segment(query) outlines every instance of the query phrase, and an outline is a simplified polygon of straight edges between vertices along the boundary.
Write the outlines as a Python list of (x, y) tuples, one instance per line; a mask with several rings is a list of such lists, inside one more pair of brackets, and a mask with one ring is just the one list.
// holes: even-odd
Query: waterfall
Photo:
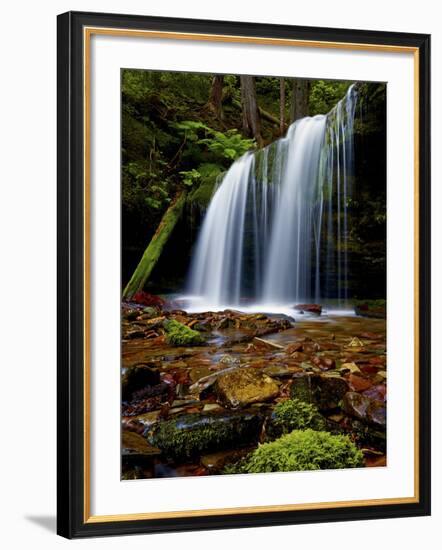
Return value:
[(353, 127), (357, 93), (351, 85), (346, 95), (328, 114), (300, 119), (290, 126), (286, 135), (265, 148), (254, 153), (248, 153), (233, 163), (214, 193), (203, 221), (195, 246), (188, 278), (188, 291), (197, 307), (212, 309), (258, 304), (268, 307), (314, 301), (319, 302), (332, 298), (344, 305), (348, 299), (349, 271), (348, 248), (349, 231), (348, 222), (348, 208), (351, 195), (354, 156)]

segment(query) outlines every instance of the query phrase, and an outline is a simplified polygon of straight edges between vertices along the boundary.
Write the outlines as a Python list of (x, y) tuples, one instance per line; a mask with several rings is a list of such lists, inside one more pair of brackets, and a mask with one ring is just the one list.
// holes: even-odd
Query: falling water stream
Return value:
[(352, 85), (346, 95), (328, 114), (300, 119), (290, 126), (286, 135), (260, 151), (249, 153), (234, 162), (216, 189), (204, 218), (196, 244), (189, 273), (187, 290), (193, 306), (199, 309), (221, 309), (227, 307), (255, 306), (267, 311), (304, 302), (322, 302), (333, 297), (344, 308), (348, 299), (349, 266), (348, 261), (348, 205), (351, 194), (354, 157), (353, 136), (354, 117), (357, 95)]

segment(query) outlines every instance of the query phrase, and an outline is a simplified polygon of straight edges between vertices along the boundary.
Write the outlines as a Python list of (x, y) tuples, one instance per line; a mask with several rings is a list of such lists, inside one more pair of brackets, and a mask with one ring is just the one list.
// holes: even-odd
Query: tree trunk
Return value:
[(240, 76), (241, 86), (242, 119), (243, 130), (246, 135), (255, 139), (260, 148), (263, 144), (261, 133), (261, 129), (260, 116), (258, 108), (256, 96), (255, 81), (254, 77), (250, 76)]
[(285, 130), (285, 80), (284, 78), (280, 78), (280, 134), (283, 135)]
[(224, 75), (214, 75), (211, 88), (209, 100), (208, 104), (210, 109), (212, 110), (217, 118), (221, 120), (224, 118), (222, 106), (223, 95), (223, 91)]
[(309, 112), (309, 104), (310, 84), (308, 80), (300, 79), (294, 79), (292, 89), (291, 112), (291, 123), (301, 118), (308, 116)]
[(163, 249), (183, 211), (186, 200), (187, 192), (182, 191), (177, 194), (165, 213), (153, 237), (145, 250), (141, 259), (123, 293), (123, 299), (130, 300), (138, 291), (142, 290), (161, 254)]

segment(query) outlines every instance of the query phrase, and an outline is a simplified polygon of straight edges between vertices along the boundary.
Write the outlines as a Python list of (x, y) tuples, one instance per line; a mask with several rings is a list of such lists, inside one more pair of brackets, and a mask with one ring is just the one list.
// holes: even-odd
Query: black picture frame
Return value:
[[(430, 515), (430, 35), (416, 34), (219, 21), (168, 18), (96, 13), (70, 12), (58, 16), (57, 67), (58, 166), (57, 170), (58, 186), (58, 382), (57, 431), (58, 475), (57, 498), (58, 534), (68, 538), (242, 527), (248, 527)], [(114, 29), (132, 29), (186, 33), (194, 33), (340, 43), (349, 47), (353, 44), (380, 45), (414, 48), (419, 61), (418, 85), (419, 91), (418, 113), (419, 117), (418, 136), (419, 151), (418, 238), (419, 247), (418, 262), (418, 330), (419, 334), (418, 375), (418, 418), (419, 440), (418, 497), (415, 502), (286, 511), (276, 511), (151, 519), (89, 521), (85, 512), (85, 451), (84, 424), (85, 402), (88, 397), (84, 382), (84, 295), (85, 291), (84, 196), (84, 33), (85, 27), (110, 27)]]

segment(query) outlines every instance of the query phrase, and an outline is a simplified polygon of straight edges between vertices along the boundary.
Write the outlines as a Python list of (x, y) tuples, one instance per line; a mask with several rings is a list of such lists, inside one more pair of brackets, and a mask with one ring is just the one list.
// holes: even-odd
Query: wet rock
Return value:
[(200, 332), (209, 332), (213, 329), (212, 328), (210, 320), (202, 320), (194, 324), (192, 328)]
[(209, 376), (213, 374), (209, 366), (205, 366), (201, 367), (194, 367), (190, 369), (189, 374), (190, 382), (193, 384), (205, 377)]
[(370, 404), (370, 399), (357, 392), (349, 392), (345, 394), (343, 401), (343, 408), (347, 414), (356, 418), (362, 421), (367, 421), (367, 411)]
[(263, 369), (264, 374), (271, 377), (278, 378), (287, 378), (292, 376), (296, 371), (296, 367), (290, 368), (284, 365), (269, 365)]
[(145, 306), (149, 306), (161, 308), (165, 305), (165, 301), (161, 298), (159, 296), (153, 295), (143, 291), (138, 291), (131, 299), (131, 301)]
[(332, 410), (339, 407), (342, 399), (348, 390), (348, 385), (346, 381), (338, 376), (329, 376), (305, 373), (294, 376), (291, 388), (291, 397), (299, 399), (305, 402), (314, 404), (322, 411)]
[(238, 365), (240, 364), (240, 360), (238, 357), (234, 357), (228, 354), (225, 354), (220, 357), (218, 362), (224, 365), (232, 365), (230, 366)]
[(131, 418), (131, 421), (140, 423), (143, 427), (143, 431), (144, 431), (159, 421), (160, 413), (161, 412), (157, 410), (149, 412)]
[(316, 366), (322, 370), (330, 370), (335, 368), (335, 363), (334, 359), (327, 357), (315, 355), (311, 359), (312, 364)]
[(285, 352), (290, 355), (294, 354), (296, 352), (302, 352), (303, 348), (303, 346), (302, 342), (297, 342), (292, 344), (291, 344), (286, 347)]
[(228, 317), (223, 317), (215, 326), (216, 330), (224, 330), (234, 326), (234, 321)]
[(361, 301), (356, 304), (354, 308), (356, 315), (372, 318), (385, 319), (386, 317), (386, 300), (368, 300), (366, 301)]
[(253, 337), (253, 343), (257, 349), (268, 350), (281, 350), (281, 351), (285, 350), (284, 346), (270, 340), (265, 340), (261, 338), (257, 337)]
[(122, 314), (123, 318), (129, 321), (135, 320), (139, 315), (140, 313), (141, 312), (137, 309), (128, 309), (124, 308), (122, 311)]
[(122, 397), (123, 401), (129, 401), (135, 392), (160, 383), (160, 375), (158, 371), (153, 369), (146, 365), (141, 364), (128, 368), (122, 377)]
[(387, 458), (385, 454), (382, 453), (378, 455), (369, 455), (364, 457), (364, 462), (366, 467), (383, 467), (387, 466)]
[(349, 362), (347, 363), (343, 363), (339, 369), (339, 371), (345, 373), (345, 372), (356, 373), (360, 373), (361, 371), (359, 367), (353, 362)]
[(251, 368), (235, 368), (224, 373), (218, 376), (213, 387), (219, 401), (226, 406), (234, 408), (239, 407), (243, 407), (256, 402), (264, 402), (275, 398), (279, 392), (279, 386), (272, 378)]
[(189, 414), (159, 423), (148, 435), (148, 439), (151, 444), (159, 448), (168, 456), (176, 458), (185, 459), (230, 448), (237, 448), (252, 444), (257, 442), (263, 423), (263, 419), (261, 415), (249, 412), (232, 412), (219, 414)]
[(207, 403), (209, 404), (205, 404), (202, 411), (204, 413), (211, 413), (215, 411), (218, 412), (225, 410), (219, 404), (213, 403)]
[(245, 449), (239, 449), (223, 451), (215, 453), (208, 454), (201, 457), (201, 463), (209, 472), (213, 474), (221, 472), (226, 465), (229, 464), (234, 463), (240, 460), (250, 452), (250, 447)]
[(144, 330), (138, 329), (136, 329), (127, 331), (124, 337), (126, 339), (136, 339), (143, 338), (145, 334), (144, 331)]
[(312, 313), (318, 315), (320, 315), (322, 311), (322, 306), (318, 304), (299, 304), (294, 306), (294, 309), (303, 313), (304, 312)]
[(354, 374), (350, 374), (348, 378), (349, 386), (352, 391), (361, 392), (369, 389), (374, 384), (370, 380), (361, 376)]
[(381, 367), (385, 367), (386, 361), (386, 357), (384, 356), (376, 356), (369, 358), (369, 363), (373, 365), (376, 365)]
[(386, 407), (384, 402), (372, 400), (369, 406), (367, 413), (368, 417), (368, 421), (374, 426), (381, 429), (386, 429)]
[(386, 431), (383, 429), (376, 429), (372, 426), (354, 418), (349, 427), (349, 428), (355, 439), (360, 446), (367, 446), (385, 453), (386, 447)]
[(158, 311), (156, 308), (149, 306), (144, 308), (143, 307), (142, 314), (143, 318), (150, 319), (158, 316)]
[(350, 415), (367, 424), (370, 424), (375, 427), (383, 430), (386, 426), (386, 407), (384, 402), (370, 399), (366, 396), (355, 392), (348, 392), (344, 397), (343, 404), (345, 412)]
[(307, 354), (305, 353), (299, 352), (295, 352), (290, 355), (290, 357), (295, 361), (302, 362), (306, 362), (308, 359), (309, 358)]
[(369, 398), (370, 399), (380, 401), (385, 401), (386, 397), (386, 385), (384, 384), (378, 384), (363, 392), (363, 395)]
[(157, 456), (162, 452), (157, 448), (149, 444), (144, 437), (132, 431), (122, 431), (122, 456), (126, 458), (128, 457), (145, 458)]
[(357, 337), (353, 337), (347, 345), (346, 348), (352, 350), (350, 351), (355, 351), (364, 347), (364, 343)]

